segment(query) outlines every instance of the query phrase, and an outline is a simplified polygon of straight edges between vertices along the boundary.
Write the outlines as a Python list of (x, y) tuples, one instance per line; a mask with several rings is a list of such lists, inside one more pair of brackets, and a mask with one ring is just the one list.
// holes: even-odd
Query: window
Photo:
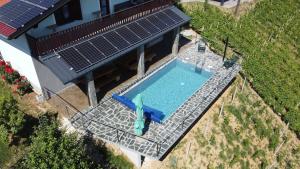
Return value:
[(82, 16), (80, 4), (80, 0), (73, 0), (58, 10), (54, 13), (57, 25), (63, 25), (71, 22), (75, 20), (81, 20), (82, 18)]

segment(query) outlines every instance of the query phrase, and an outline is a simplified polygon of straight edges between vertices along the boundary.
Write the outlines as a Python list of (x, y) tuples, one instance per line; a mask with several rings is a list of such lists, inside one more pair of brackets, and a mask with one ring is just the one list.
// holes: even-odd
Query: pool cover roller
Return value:
[[(166, 116), (161, 111), (154, 109), (145, 105), (143, 105), (144, 114), (145, 116), (153, 121), (158, 122), (156, 123), (161, 123), (162, 119)], [(135, 105), (131, 100), (124, 96), (116, 95), (118, 94), (114, 94), (113, 93), (112, 98), (118, 101), (126, 106), (130, 109), (134, 111), (136, 110), (136, 106)]]

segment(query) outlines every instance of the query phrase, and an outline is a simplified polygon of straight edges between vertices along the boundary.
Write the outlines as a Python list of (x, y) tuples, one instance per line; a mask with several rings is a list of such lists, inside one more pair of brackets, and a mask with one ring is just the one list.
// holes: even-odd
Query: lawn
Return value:
[(206, 38), (212, 48), (222, 55), (224, 46), (224, 39), (229, 36), (230, 48), (243, 54), (243, 72), (251, 82), (252, 86), (277, 114), (281, 116), (283, 120), (290, 124), (290, 128), (300, 135), (300, 104), (299, 100), (300, 92), (300, 59), (299, 55), (300, 47), (299, 32), (300, 22), (300, 1), (296, 0), (276, 1), (278, 0), (261, 0), (249, 12), (238, 18), (233, 17), (230, 13), (226, 13), (215, 7), (209, 6), (205, 9), (202, 3), (193, 3), (183, 4), (182, 6), (186, 13), (192, 17), (191, 26), (199, 33)]

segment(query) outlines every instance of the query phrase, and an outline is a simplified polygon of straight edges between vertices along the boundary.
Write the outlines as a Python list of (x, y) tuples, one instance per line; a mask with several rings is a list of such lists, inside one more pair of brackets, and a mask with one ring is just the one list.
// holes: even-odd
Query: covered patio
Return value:
[(169, 49), (172, 56), (176, 56), (178, 52), (180, 26), (186, 24), (190, 19), (174, 6), (169, 6), (154, 13), (107, 31), (76, 42), (41, 57), (40, 59), (63, 83), (74, 82), (80, 87), (85, 88), (90, 106), (95, 107), (98, 103), (97, 93), (107, 85), (112, 82), (118, 84), (121, 79), (120, 75), (120, 71), (127, 72), (135, 72), (137, 78), (141, 77), (145, 74), (145, 70), (159, 58), (162, 53), (152, 48), (157, 48), (157, 43), (164, 43), (159, 45)]

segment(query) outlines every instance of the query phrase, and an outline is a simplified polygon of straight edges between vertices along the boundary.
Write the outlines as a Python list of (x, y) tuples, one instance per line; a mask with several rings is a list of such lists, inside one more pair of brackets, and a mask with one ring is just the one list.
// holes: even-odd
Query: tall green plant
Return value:
[(19, 109), (17, 101), (11, 96), (7, 96), (3, 95), (5, 96), (0, 96), (0, 125), (3, 125), (10, 133), (15, 134), (20, 131), (23, 127), (25, 122), (24, 115), (24, 113)]
[(4, 164), (7, 160), (8, 160), (10, 156), (9, 145), (8, 136), (8, 132), (5, 128), (4, 126), (0, 125), (0, 169)]

